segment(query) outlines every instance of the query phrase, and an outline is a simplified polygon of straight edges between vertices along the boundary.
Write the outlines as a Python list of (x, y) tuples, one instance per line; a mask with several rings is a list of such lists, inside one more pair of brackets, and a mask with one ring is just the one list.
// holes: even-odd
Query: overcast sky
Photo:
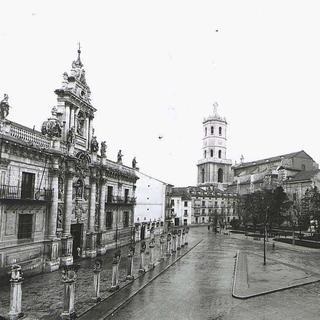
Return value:
[(49, 117), (51, 108), (56, 104), (55, 89), (60, 87), (63, 72), (70, 71), (72, 61), (76, 59), (77, 42), (81, 42), (82, 58), (86, 71), (87, 82), (91, 88), (93, 105), (97, 108), (94, 124), (99, 141), (107, 140), (107, 156), (114, 161), (118, 150), (122, 148), (124, 164), (130, 165), (135, 155), (141, 171), (177, 186), (196, 184), (196, 164), (202, 155), (202, 119), (213, 111), (212, 104), (217, 100), (220, 114), (226, 116), (229, 124), (227, 157), (238, 162), (242, 153), (247, 161), (305, 149), (316, 161), (320, 160), (319, 126), (320, 86), (320, 36), (319, 1), (269, 0), (203, 1), (199, 0), (123, 1), (1, 1), (0, 24), (0, 97), (7, 92), (11, 107), (9, 119), (40, 130), (42, 122)]

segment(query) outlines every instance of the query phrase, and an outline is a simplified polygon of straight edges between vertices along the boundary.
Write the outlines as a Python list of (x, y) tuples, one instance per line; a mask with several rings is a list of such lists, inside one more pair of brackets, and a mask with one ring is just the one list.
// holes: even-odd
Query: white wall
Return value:
[(167, 184), (155, 178), (149, 176), (138, 171), (136, 171), (139, 178), (137, 181), (135, 194), (136, 196), (136, 203), (134, 215), (134, 221), (142, 223), (142, 222), (159, 221), (164, 221), (165, 213), (165, 193)]

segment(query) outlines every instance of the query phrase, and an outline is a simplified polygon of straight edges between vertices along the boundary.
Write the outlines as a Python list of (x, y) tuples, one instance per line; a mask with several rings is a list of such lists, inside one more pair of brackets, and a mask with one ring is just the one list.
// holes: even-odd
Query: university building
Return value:
[(6, 94), (0, 105), (0, 265), (3, 275), (14, 262), (19, 263), (25, 273), (57, 270), (61, 264), (71, 264), (76, 257), (94, 257), (98, 254), (104, 254), (108, 248), (128, 243), (134, 232), (134, 219), (135, 191), (137, 178), (136, 169), (123, 165), (121, 149), (118, 154), (117, 161), (107, 160), (106, 141), (99, 143), (94, 133), (93, 119), (97, 111), (91, 103), (91, 91), (86, 81), (85, 72), (78, 49), (78, 57), (72, 64), (71, 72), (63, 74), (62, 85), (56, 90), (57, 104), (51, 111), (51, 116), (43, 123), (41, 132), (24, 126), (8, 119), (9, 111), (9, 102)]

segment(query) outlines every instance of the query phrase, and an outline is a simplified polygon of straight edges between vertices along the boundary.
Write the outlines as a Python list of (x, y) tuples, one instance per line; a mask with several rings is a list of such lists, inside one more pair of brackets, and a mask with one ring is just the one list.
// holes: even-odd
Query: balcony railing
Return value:
[(115, 196), (108, 196), (106, 200), (107, 204), (128, 204), (132, 205), (136, 204), (136, 199), (135, 197), (131, 197)]
[(1, 185), (0, 188), (0, 199), (7, 200), (23, 200), (44, 201), (50, 201), (51, 199), (52, 194), (52, 190), (43, 188), (43, 189), (30, 190), (30, 189), (23, 188), (16, 186)]

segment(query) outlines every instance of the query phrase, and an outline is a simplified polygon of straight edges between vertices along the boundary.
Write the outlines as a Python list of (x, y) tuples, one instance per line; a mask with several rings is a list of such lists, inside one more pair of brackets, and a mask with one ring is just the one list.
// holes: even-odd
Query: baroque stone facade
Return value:
[(129, 243), (134, 233), (134, 225), (135, 185), (138, 178), (135, 169), (123, 165), (121, 161), (114, 162), (106, 158), (106, 143), (102, 142), (102, 150), (99, 156), (99, 144), (93, 130), (93, 121), (96, 110), (92, 105), (90, 98), (91, 92), (86, 80), (79, 48), (77, 59), (73, 62), (70, 74), (64, 73), (62, 86), (56, 90), (57, 104), (52, 110), (52, 115), (43, 123), (41, 132), (23, 126), (7, 119), (9, 112), (8, 96), (1, 101), (0, 138), (0, 264), (3, 276), (13, 263), (20, 263), (25, 273), (57, 270), (61, 264), (72, 264), (74, 259), (80, 257), (94, 257), (98, 254), (104, 254), (108, 248)]

